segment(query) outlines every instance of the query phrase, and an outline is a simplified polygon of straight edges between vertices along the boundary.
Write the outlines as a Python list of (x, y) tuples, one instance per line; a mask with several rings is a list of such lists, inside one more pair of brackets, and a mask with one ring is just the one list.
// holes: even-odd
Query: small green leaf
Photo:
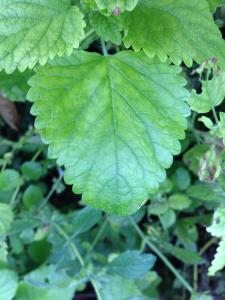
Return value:
[(29, 78), (33, 75), (33, 71), (28, 70), (22, 73), (18, 71), (16, 71), (13, 73), (9, 75), (4, 72), (6, 71), (1, 71), (0, 74), (0, 93), (5, 97), (10, 100), (15, 101), (21, 101), (21, 102), (26, 100), (26, 95), (29, 89), (28, 83), (27, 83)]
[(211, 119), (207, 117), (203, 116), (199, 118), (198, 121), (202, 122), (206, 127), (207, 128), (211, 130), (212, 129), (214, 125)]
[(194, 184), (196, 185), (192, 185), (187, 191), (187, 195), (190, 197), (198, 199), (204, 201), (213, 201), (217, 199), (218, 197), (218, 195), (214, 189), (212, 185), (208, 184)]
[(197, 95), (196, 91), (192, 91), (191, 97), (189, 101), (188, 102), (192, 110), (197, 112), (200, 113), (208, 113), (212, 108), (221, 104), (225, 97), (225, 72), (220, 72), (220, 74), (218, 75), (214, 75), (214, 76), (211, 80), (207, 80), (202, 82), (202, 93)]
[(52, 0), (48, 1), (32, 0), (1, 0), (0, 13), (0, 37), (1, 41), (0, 48), (0, 68), (5, 68), (7, 73), (13, 72), (18, 67), (20, 71), (24, 71), (28, 67), (33, 68), (38, 62), (43, 65), (50, 58), (54, 58), (55, 56), (70, 55), (73, 49), (79, 47), (79, 43), (85, 35), (83, 29), (85, 25), (83, 20), (83, 16), (77, 7), (71, 5), (71, 0)]
[(56, 267), (52, 265), (48, 266), (44, 266), (37, 269), (24, 277), (24, 281), (21, 282), (17, 291), (15, 300), (41, 300), (39, 299), (48, 300), (71, 300), (74, 295), (76, 285), (76, 281), (71, 279), (62, 271), (56, 271)]
[(130, 299), (130, 297), (133, 297), (138, 299), (138, 297), (142, 296), (142, 294), (138, 287), (136, 286), (135, 282), (116, 275), (111, 276), (107, 275), (109, 276), (104, 276), (101, 281), (102, 289), (101, 287), (100, 293), (103, 299), (106, 300), (121, 300)]
[(172, 177), (174, 188), (180, 191), (184, 191), (185, 190), (189, 187), (191, 182), (191, 178), (189, 172), (183, 167), (178, 167)]
[(4, 235), (7, 234), (9, 230), (10, 230), (14, 215), (12, 210), (10, 206), (7, 204), (0, 203), (0, 235)]
[(48, 257), (50, 253), (51, 249), (52, 248), (50, 243), (44, 239), (45, 240), (36, 241), (32, 242), (28, 247), (28, 252), (30, 256), (33, 260), (34, 261), (39, 264), (43, 264), (46, 260)]
[(183, 262), (183, 263), (188, 264), (193, 264), (193, 265), (201, 263), (203, 261), (201, 257), (198, 253), (182, 248), (174, 246), (168, 243), (164, 243), (166, 244), (163, 244), (164, 249), (170, 253), (170, 254)]
[(23, 196), (23, 203), (25, 208), (29, 210), (30, 209), (37, 208), (37, 206), (43, 198), (44, 197), (42, 188), (40, 186), (36, 185), (31, 185), (24, 191)]
[(85, 208), (79, 210), (72, 213), (68, 216), (68, 221), (71, 226), (72, 226), (73, 230), (73, 235), (76, 236), (87, 231), (97, 224), (98, 223), (100, 219), (102, 214), (101, 211), (93, 209), (94, 208), (89, 207), (85, 207)]
[(18, 285), (18, 281), (16, 273), (10, 270), (5, 269), (1, 269), (0, 272), (0, 300), (12, 300), (14, 297), (16, 293), (16, 290)]
[(98, 35), (106, 41), (111, 41), (117, 45), (121, 44), (122, 40), (121, 34), (122, 28), (121, 23), (119, 18), (114, 16), (108, 16), (108, 17), (104, 15), (99, 12), (92, 12), (90, 15), (90, 23), (95, 30)]
[(213, 222), (211, 226), (207, 228), (207, 231), (211, 233), (214, 236), (220, 238), (225, 236), (225, 208), (220, 208), (216, 210), (213, 216)]
[(12, 169), (6, 169), (0, 173), (0, 190), (5, 191), (9, 191), (13, 189), (18, 187), (21, 183), (21, 181), (20, 176), (18, 172)]
[(214, 23), (213, 18), (206, 0), (196, 1), (179, 0), (179, 6), (177, 0), (150, 0), (140, 0), (134, 10), (130, 13), (124, 12), (124, 22), (125, 34), (124, 43), (128, 49), (131, 45), (136, 52), (142, 49), (150, 57), (158, 56), (162, 61), (166, 61), (168, 56), (174, 63), (179, 65), (182, 59), (187, 66), (192, 66), (192, 58), (200, 64), (204, 61), (215, 57), (218, 59), (219, 65), (225, 68), (225, 62), (224, 58), (225, 44), (218, 28)]
[(140, 252), (136, 251), (129, 251), (129, 250), (121, 254), (110, 263), (107, 268), (109, 272), (118, 274), (122, 277), (125, 277), (129, 279), (137, 279), (144, 276), (153, 266), (155, 262), (156, 259), (154, 255), (148, 254), (141, 254)]
[(165, 229), (168, 229), (170, 227), (175, 223), (176, 219), (176, 215), (174, 211), (175, 210), (169, 209), (168, 209), (165, 214), (164, 214), (160, 216), (159, 217), (162, 224)]
[(41, 164), (37, 162), (33, 161), (30, 161), (23, 163), (21, 167), (22, 172), (23, 176), (26, 180), (35, 180), (33, 181), (40, 179), (43, 173), (43, 170)]
[(191, 205), (192, 201), (188, 197), (183, 194), (174, 194), (169, 197), (169, 204), (172, 209), (177, 210), (182, 210), (187, 208)]
[(58, 163), (66, 166), (65, 179), (68, 184), (73, 184), (73, 190), (77, 193), (83, 193), (83, 203), (87, 204), (114, 214), (127, 214), (135, 212), (148, 197), (150, 192), (155, 192), (160, 182), (164, 181), (166, 174), (165, 169), (172, 164), (172, 155), (180, 152), (180, 144), (178, 139), (184, 139), (184, 131), (187, 125), (186, 118), (189, 114), (189, 110), (185, 102), (189, 96), (189, 92), (184, 88), (185, 80), (178, 75), (181, 69), (162, 63), (156, 59), (150, 59), (141, 52), (124, 51), (111, 56), (102, 56), (98, 54), (77, 51), (67, 59), (56, 59), (48, 65), (37, 69), (37, 74), (29, 81), (32, 87), (27, 97), (34, 102), (32, 113), (37, 116), (36, 127), (41, 132), (44, 142), (49, 143), (49, 157), (58, 159)]

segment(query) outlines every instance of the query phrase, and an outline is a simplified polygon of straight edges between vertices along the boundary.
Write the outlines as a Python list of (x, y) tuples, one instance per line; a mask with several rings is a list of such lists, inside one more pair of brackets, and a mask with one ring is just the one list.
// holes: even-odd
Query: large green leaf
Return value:
[(185, 83), (184, 79), (178, 75), (180, 68), (159, 62), (157, 59), (150, 59), (142, 52), (136, 53), (129, 51), (121, 52), (113, 56), (104, 57), (98, 54), (77, 51), (67, 59), (56, 59), (48, 65), (37, 69), (37, 75), (32, 78), (30, 82), (32, 87), (28, 95), (29, 99), (35, 102), (31, 112), (37, 116), (36, 126), (40, 131), (45, 142), (50, 144), (49, 153), (50, 157), (58, 158), (58, 164), (66, 166), (65, 178), (67, 183), (74, 185), (73, 190), (78, 193), (83, 193), (83, 202), (112, 213), (126, 214), (135, 212), (142, 203), (148, 198), (149, 192), (155, 191), (158, 187), (158, 183), (164, 181), (166, 174), (164, 170), (172, 164), (172, 154), (180, 153), (180, 144), (177, 140), (184, 138), (184, 131), (187, 123), (185, 117), (189, 115), (189, 110), (185, 102), (189, 96), (188, 91), (183, 87)]
[(5, 68), (8, 73), (13, 72), (17, 67), (22, 71), (28, 67), (32, 69), (37, 62), (45, 64), (48, 58), (53, 58), (57, 55), (61, 56), (64, 54), (71, 55), (73, 48), (78, 48), (79, 42), (83, 37), (83, 26), (84, 28), (83, 16), (77, 7), (71, 5), (71, 0), (1, 0), (0, 7), (0, 68)]
[(224, 57), (225, 49), (225, 45), (218, 28), (214, 23), (208, 4), (206, 0), (179, 0), (179, 4), (177, 0), (140, 0), (134, 10), (130, 13), (126, 12), (124, 18), (125, 36), (124, 40), (126, 47), (132, 46), (136, 51), (143, 49), (148, 56), (152, 57), (156, 55), (165, 62), (168, 55), (175, 64), (180, 64), (181, 59), (190, 67), (193, 59), (200, 63), (213, 57), (217, 57), (219, 64), (225, 69), (225, 62)]
[(1, 269), (3, 270), (0, 270), (0, 300), (11, 300), (14, 298), (16, 291), (18, 283), (17, 281), (17, 277), (16, 273), (10, 270), (5, 269)]

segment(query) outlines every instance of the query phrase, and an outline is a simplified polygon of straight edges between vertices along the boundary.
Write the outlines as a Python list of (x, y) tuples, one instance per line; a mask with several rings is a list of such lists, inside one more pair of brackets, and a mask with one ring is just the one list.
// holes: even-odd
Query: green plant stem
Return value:
[(89, 252), (88, 250), (88, 254), (91, 253), (101, 238), (103, 233), (104, 233), (104, 231), (106, 227), (108, 221), (107, 218), (106, 218), (102, 224), (93, 242), (90, 247)]
[(36, 160), (41, 153), (42, 152), (42, 148), (40, 148), (40, 149), (36, 151), (36, 152), (32, 158), (31, 161), (36, 161)]
[[(68, 243), (75, 256), (76, 256), (82, 268), (85, 268), (85, 263), (80, 253), (75, 244), (76, 243), (72, 243), (69, 236), (67, 234), (58, 224), (54, 223), (53, 224), (53, 225), (61, 236), (64, 237), (64, 238)], [(97, 296), (97, 299), (99, 300), (103, 300), (102, 296), (101, 295), (96, 281), (93, 278), (91, 279), (90, 280)]]
[(219, 124), (219, 120), (214, 106), (212, 104), (212, 111), (215, 121), (217, 125)]
[(11, 198), (10, 202), (10, 206), (13, 208), (15, 204), (16, 199), (19, 192), (21, 186), (19, 185), (15, 191), (14, 192)]
[(101, 44), (102, 50), (104, 56), (108, 56), (108, 53), (105, 42), (102, 38), (101, 40)]
[(193, 289), (183, 276), (179, 273), (167, 258), (151, 241), (147, 238), (140, 228), (136, 223), (132, 217), (130, 215), (129, 219), (132, 225), (138, 234), (146, 243), (149, 247), (165, 264), (169, 269), (175, 276), (183, 285), (186, 289), (187, 290), (191, 293), (193, 292)]
[[(210, 239), (199, 251), (198, 253), (201, 257), (216, 241), (217, 243), (217, 238), (213, 237), (215, 238)], [(195, 290), (197, 291), (198, 287), (198, 265), (194, 265), (193, 272), (193, 285)]]
[(47, 203), (57, 188), (61, 181), (63, 177), (63, 172), (58, 178), (47, 195), (43, 200), (40, 205), (38, 209), (39, 212)]

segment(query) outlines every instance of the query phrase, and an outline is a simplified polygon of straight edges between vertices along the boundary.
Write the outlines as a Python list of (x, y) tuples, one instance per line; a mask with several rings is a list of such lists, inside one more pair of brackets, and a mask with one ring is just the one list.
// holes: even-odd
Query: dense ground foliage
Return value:
[(225, 299), (225, 117), (225, 46), (223, 38), (225, 19), (224, 1), (218, 0), (111, 0), (0, 0), (0, 238), (0, 300), (92, 300), (221, 300)]

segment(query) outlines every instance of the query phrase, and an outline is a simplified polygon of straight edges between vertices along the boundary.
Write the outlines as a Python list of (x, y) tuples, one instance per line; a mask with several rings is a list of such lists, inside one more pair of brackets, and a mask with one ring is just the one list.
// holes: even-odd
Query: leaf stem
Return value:
[(146, 243), (149, 247), (165, 264), (169, 269), (175, 276), (183, 285), (186, 289), (187, 290), (191, 293), (193, 292), (193, 289), (183, 276), (179, 273), (167, 258), (152, 242), (148, 239), (134, 220), (130, 215), (129, 218), (129, 219), (132, 225), (138, 234)]
[(57, 188), (60, 183), (62, 179), (64, 174), (63, 175), (63, 171), (59, 176), (57, 180), (55, 182), (51, 189), (47, 195), (43, 200), (40, 205), (38, 209), (40, 211), (47, 203)]
[[(81, 267), (85, 269), (85, 263), (78, 249), (75, 244), (76, 243), (72, 243), (69, 236), (67, 234), (63, 229), (63, 228), (56, 223), (53, 223), (53, 225), (61, 236), (64, 237), (64, 238), (68, 243), (75, 256), (76, 256), (81, 266)], [(98, 300), (103, 300), (102, 296), (101, 296), (96, 280), (92, 278), (90, 281), (95, 291)]]
[(101, 45), (102, 51), (104, 56), (108, 56), (108, 53), (105, 42), (102, 38), (100, 41), (101, 41)]
[(108, 221), (107, 218), (106, 218), (102, 224), (92, 244), (91, 245), (89, 250), (88, 253), (92, 252), (92, 251), (95, 247), (100, 239), (104, 231)]
[[(203, 246), (199, 251), (198, 253), (201, 257), (214, 243), (216, 243), (218, 239), (214, 237), (214, 238), (211, 239), (204, 245)], [(194, 265), (193, 274), (193, 281), (194, 289), (197, 290), (198, 288), (198, 265)]]

